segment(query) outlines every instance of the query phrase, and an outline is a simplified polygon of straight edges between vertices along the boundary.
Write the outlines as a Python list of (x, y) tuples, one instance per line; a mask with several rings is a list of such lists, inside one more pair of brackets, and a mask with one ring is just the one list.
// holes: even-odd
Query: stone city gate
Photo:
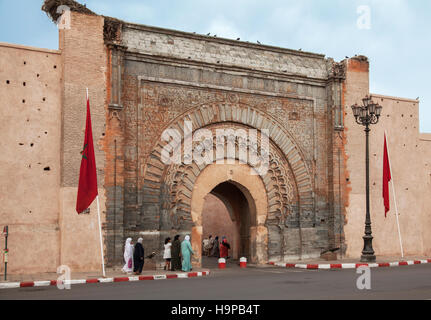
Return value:
[[(235, 164), (219, 164), (215, 163), (220, 158), (215, 158), (213, 164), (198, 165), (194, 162), (188, 165), (184, 164), (166, 165), (161, 159), (162, 150), (168, 142), (162, 142), (160, 132), (151, 132), (151, 123), (158, 117), (145, 116), (146, 108), (142, 108), (142, 130), (147, 132), (140, 136), (134, 134), (130, 151), (125, 154), (129, 166), (137, 166), (136, 183), (131, 190), (125, 189), (125, 196), (135, 196), (137, 202), (124, 217), (124, 227), (129, 226), (128, 235), (142, 236), (147, 244), (151, 244), (154, 250), (161, 247), (163, 238), (177, 234), (191, 234), (193, 249), (201, 253), (203, 198), (210, 192), (225, 200), (223, 193), (228, 184), (235, 186), (243, 196), (248, 221), (243, 223), (241, 235), (249, 243), (241, 243), (242, 253), (249, 258), (251, 262), (265, 263), (270, 258), (280, 259), (289, 251), (299, 255), (301, 245), (298, 240), (287, 243), (284, 231), (290, 226), (300, 228), (301, 215), (303, 219), (311, 218), (313, 209), (312, 181), (310, 171), (300, 149), (295, 141), (276, 119), (253, 107), (240, 103), (239, 94), (221, 93), (229, 101), (224, 101), (219, 98), (194, 107), (178, 116), (165, 128), (175, 129), (184, 137), (184, 121), (191, 121), (194, 131), (204, 128), (213, 132), (214, 138), (218, 129), (248, 130), (250, 128), (256, 129), (261, 135), (261, 130), (267, 129), (270, 137), (269, 150), (269, 168), (264, 176), (251, 175), (249, 165), (239, 163), (238, 156), (239, 152), (235, 152)], [(138, 89), (143, 100), (157, 84), (141, 80)], [(149, 154), (139, 156), (131, 151), (139, 150), (145, 139), (152, 143)], [(126, 109), (125, 114), (131, 123), (124, 126), (131, 127), (132, 119), (139, 114), (130, 112)], [(229, 199), (230, 206), (235, 206), (241, 199)], [(173, 86), (168, 89), (182, 91), (181, 87)], [(254, 152), (259, 156), (260, 146), (256, 146)], [(237, 151), (241, 142), (235, 139)], [(214, 139), (214, 149), (220, 142)], [(200, 255), (197, 255), (196, 263), (200, 263)], [(188, 97), (194, 90), (188, 89)], [(221, 94), (213, 91), (212, 95)], [(146, 138), (146, 134), (154, 135)], [(142, 166), (137, 165), (141, 160)], [(226, 142), (232, 137), (227, 137)]]
[[(333, 158), (334, 115), (332, 104), (340, 117), (340, 66), (320, 55), (269, 47), (264, 48), (223, 39), (214, 39), (182, 32), (130, 24), (105, 18), (105, 41), (107, 45), (109, 73), (105, 145), (106, 235), (107, 256), (110, 263), (120, 263), (125, 239), (143, 237), (146, 251), (162, 251), (164, 238), (170, 236), (191, 234), (193, 247), (197, 252), (194, 263), (199, 265), (201, 261), (202, 215), (203, 198), (210, 192), (230, 207), (247, 207), (230, 211), (231, 216), (237, 215), (241, 237), (239, 250), (253, 262), (265, 263), (270, 259), (281, 260), (320, 256), (321, 252), (335, 247), (337, 234), (342, 238), (342, 230), (336, 230), (337, 216), (334, 209)], [(241, 163), (237, 157), (230, 159), (233, 163), (200, 165), (195, 163), (166, 165), (161, 159), (162, 150), (167, 143), (161, 139), (165, 129), (174, 129), (184, 139), (184, 120), (193, 123), (193, 134), (200, 129), (206, 129), (214, 133), (220, 129), (246, 130), (255, 129), (259, 136), (266, 129), (269, 133), (269, 169), (263, 176), (250, 176), (250, 166)], [(259, 158), (260, 146), (248, 146)], [(238, 195), (238, 200), (226, 196), (229, 190)], [(191, 45), (200, 48), (198, 52), (191, 50)], [(221, 142), (213, 140), (214, 149)], [(222, 59), (230, 59), (229, 63), (222, 64)], [(235, 140), (238, 149), (242, 141)]]

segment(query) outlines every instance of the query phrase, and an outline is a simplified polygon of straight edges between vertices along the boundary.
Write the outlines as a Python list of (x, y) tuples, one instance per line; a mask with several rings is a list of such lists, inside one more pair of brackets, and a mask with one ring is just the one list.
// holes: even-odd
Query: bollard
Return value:
[(4, 264), (5, 262), (4, 271), (4, 281), (7, 281), (7, 273), (8, 255), (9, 252), (8, 247), (8, 240), (9, 230), (8, 226), (5, 226), (3, 230), (3, 234), (5, 237), (5, 241), (4, 258)]
[(247, 266), (247, 258), (243, 257), (241, 258), (240, 259), (240, 268), (246, 268)]
[(222, 258), (218, 260), (218, 265), (219, 269), (225, 269), (226, 267), (226, 259)]

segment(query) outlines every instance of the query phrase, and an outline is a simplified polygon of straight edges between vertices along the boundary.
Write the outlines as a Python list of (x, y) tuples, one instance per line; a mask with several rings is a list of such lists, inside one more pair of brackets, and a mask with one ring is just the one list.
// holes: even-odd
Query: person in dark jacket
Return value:
[(212, 249), (211, 256), (219, 258), (220, 253), (219, 250), (219, 238), (217, 235), (214, 241), (214, 245)]
[(181, 256), (181, 243), (179, 239), (180, 237), (181, 236), (177, 235), (172, 243), (171, 252), (171, 265), (172, 271), (180, 270), (182, 269)]
[(133, 256), (134, 260), (134, 270), (133, 270), (136, 275), (140, 275), (142, 272), (144, 265), (144, 249), (142, 244), (143, 240), (141, 237), (136, 244), (134, 250)]

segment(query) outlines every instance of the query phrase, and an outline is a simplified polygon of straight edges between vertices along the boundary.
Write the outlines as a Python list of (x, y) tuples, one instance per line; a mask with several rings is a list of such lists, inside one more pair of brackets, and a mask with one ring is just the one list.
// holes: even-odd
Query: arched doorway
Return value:
[(267, 197), (265, 187), (260, 176), (250, 174), (250, 166), (238, 163), (235, 164), (214, 164), (207, 167), (201, 172), (194, 185), (191, 206), (192, 218), (195, 225), (192, 232), (192, 242), (193, 250), (199, 254), (195, 255), (193, 263), (198, 266), (202, 266), (202, 242), (204, 235), (204, 207), (209, 194), (215, 197), (224, 204), (228, 213), (229, 217), (236, 229), (236, 240), (234, 237), (234, 247), (232, 252), (236, 257), (245, 256), (251, 263), (267, 263), (267, 253), (268, 233), (265, 223), (267, 218)]
[(210, 234), (214, 238), (218, 236), (220, 242), (224, 235), (230, 244), (231, 248), (228, 255), (235, 260), (245, 256), (249, 261), (251, 256), (250, 249), (250, 230), (255, 224), (256, 207), (247, 189), (235, 182), (227, 181), (218, 185), (206, 196), (202, 214), (203, 232), (203, 237), (207, 239)]

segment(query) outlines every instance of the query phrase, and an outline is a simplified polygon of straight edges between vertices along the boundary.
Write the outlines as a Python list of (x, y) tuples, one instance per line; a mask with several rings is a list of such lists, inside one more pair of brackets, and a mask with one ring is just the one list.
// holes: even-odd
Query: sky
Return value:
[[(121, 19), (130, 22), (202, 34), (210, 33), (221, 37), (252, 42), (324, 54), (338, 61), (356, 54), (368, 56), (371, 64), (370, 73), (370, 84), (372, 93), (420, 100), (420, 132), (431, 132), (431, 93), (429, 81), (431, 69), (430, 53), (431, 49), (431, 1), (427, 0), (246, 0), (121, 0), (79, 0), (96, 13)], [(44, 0), (0, 0), (0, 41), (52, 49), (58, 49), (58, 33), (56, 25), (40, 9)]]

